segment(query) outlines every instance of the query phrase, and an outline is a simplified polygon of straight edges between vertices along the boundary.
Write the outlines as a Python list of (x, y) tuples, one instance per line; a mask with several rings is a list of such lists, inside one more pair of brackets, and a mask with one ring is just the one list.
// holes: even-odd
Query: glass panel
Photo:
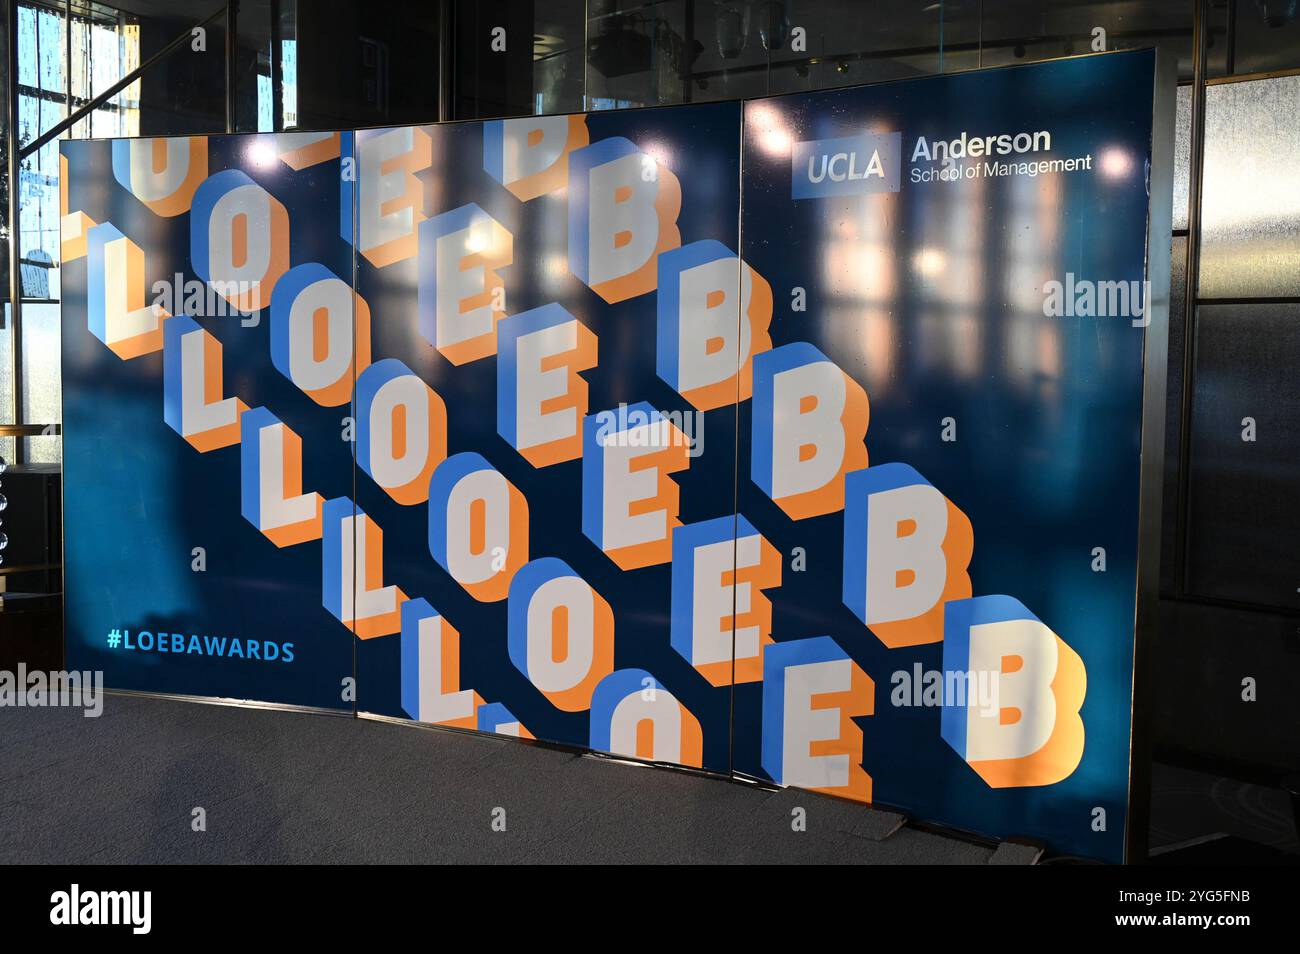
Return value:
[[(524, 86), (515, 75), (511, 95), (496, 89), (517, 64), (488, 69), (488, 32), (499, 21), (517, 33), (531, 14), (533, 64), (529, 108), (536, 114), (578, 110), (585, 94), (588, 110), (743, 98), (809, 89), (850, 85), (1088, 53), (1155, 46), (1177, 58), (1181, 79), (1192, 78), (1193, 3), (1189, 0), (1007, 0), (994, 4), (941, 0), (932, 3), (880, 0), (867, 8), (858, 0), (589, 0), (550, 0), (504, 8), (461, 1), (457, 4), (457, 119), (518, 114), (520, 104), (513, 101)], [(1227, 8), (1213, 6), (1209, 12), (1209, 76), (1223, 75), (1228, 69)]]
[(234, 76), (236, 93), (235, 131), (273, 132), (274, 106), (271, 88), (271, 0), (241, 0), (238, 6)]
[(22, 309), (23, 409), (25, 423), (47, 425), (61, 422), (60, 363), (60, 306), (56, 304), (25, 302)]
[[(1, 515), (0, 533), (5, 533), (5, 546), (0, 549), (0, 590), (9, 598), (22, 597), (25, 606), (27, 594), (59, 592), (60, 586), (59, 560), (60, 532), (57, 469), (48, 465), (33, 465), (29, 463), (20, 468), (9, 468), (0, 478), (0, 487), (7, 504)], [(0, 614), (0, 632), (7, 636), (6, 617)], [(50, 635), (57, 641), (60, 637), (56, 628)], [(57, 441), (57, 438), (43, 437), (39, 441)]]
[[(95, 95), (107, 89), (140, 64), (141, 29), (138, 19), (101, 4), (90, 3), (75, 5), (72, 28), (72, 54), (71, 75), (74, 107), (84, 106)], [(78, 138), (139, 135), (140, 129), (140, 110), (141, 85), (137, 80), (73, 127), (73, 135)]]
[[(297, 0), (241, 0), (238, 8), (235, 74), (235, 130), (245, 132), (269, 132), (298, 127), (297, 58)], [(328, 16), (317, 17), (328, 24), (335, 14), (331, 8)]]
[[(180, 3), (170, 2), (160, 8), (166, 15), (135, 17), (138, 57), (134, 62), (123, 60), (122, 73), (133, 69), (182, 34), (191, 33), (191, 41), (151, 67), (130, 89), (138, 89), (139, 127), (138, 132), (122, 134), (148, 136), (222, 132), (226, 127), (225, 27), (223, 18), (204, 29), (202, 45), (198, 49), (192, 32), (196, 25), (213, 12), (212, 0), (184, 0)], [(236, 72), (237, 106), (255, 95), (255, 88), (241, 72)], [(129, 43), (133, 27), (125, 26), (123, 40)]]
[[(693, 100), (719, 98), (711, 93), (714, 70), (709, 71), (702, 89), (697, 79), (692, 89), (692, 76), (704, 67), (712, 30), (714, 4), (695, 3), (696, 16), (688, 21), (684, 0), (655, 3), (629, 3), (616, 0), (593, 0), (587, 4), (586, 78), (588, 110), (672, 104)], [(740, 55), (744, 45), (740, 13), (727, 21), (737, 35), (726, 34)], [(702, 23), (709, 23), (709, 35), (695, 36)], [(717, 16), (722, 17), (729, 7), (718, 7)], [(719, 77), (718, 87), (726, 87), (726, 81)]]
[[(327, 16), (304, 4), (294, 22), (293, 84), (285, 90), (294, 96), (292, 113), (297, 129), (318, 130), (431, 121), (438, 117), (438, 5), (425, 0), (382, 3), (382, 16), (370, 5), (331, 3)], [(516, 34), (526, 39), (517, 48), (531, 65), (530, 29), (522, 29)], [(530, 8), (529, 4), (512, 4), (508, 7)]]
[[(1142, 3), (1106, 0), (1003, 0), (980, 5), (983, 18), (981, 64), (985, 67), (1109, 50), (1132, 49), (1155, 46), (1177, 57), (1180, 78), (1191, 79), (1192, 69), (1193, 0), (1148, 0)], [(1211, 10), (1211, 33), (1209, 59), (1210, 75), (1221, 75), (1226, 67), (1226, 28), (1223, 10)]]
[(1201, 211), (1202, 240), (1198, 295), (1203, 298), (1300, 297), (1300, 174), (1300, 75), (1207, 86), (1204, 178)]
[(296, 4), (291, 0), (282, 0), (279, 21), (279, 36), (281, 91), (282, 127), (286, 129), (298, 128), (298, 42)]
[[(63, 14), (43, 7), (19, 6), (19, 141), (28, 144), (66, 117), (65, 38)], [(52, 141), (21, 161), (20, 172), (21, 270), (24, 297), (51, 301), (58, 297), (59, 219), (58, 141)]]
[(1300, 608), (1300, 547), (1300, 509), (1295, 504), (1295, 488), (1300, 479), (1300, 377), (1294, 372), (1295, 355), (1300, 354), (1300, 304), (1202, 305), (1197, 313), (1196, 370), (1192, 417), (1188, 527), (1188, 587), (1193, 594), (1294, 609)]
[(1235, 53), (1234, 72), (1238, 74), (1300, 68), (1300, 4), (1295, 0), (1238, 0), (1235, 4)]
[(1162, 521), (1162, 548), (1160, 588), (1162, 594), (1172, 596), (1175, 592), (1178, 571), (1176, 542), (1177, 530), (1181, 410), (1185, 331), (1186, 275), (1187, 237), (1173, 236), (1171, 252), (1171, 285), (1169, 303), (1169, 320), (1165, 444)]
[(22, 438), (23, 444), (24, 462), (29, 465), (61, 465), (62, 459), (62, 439), (60, 435), (52, 433)]
[[(208, 0), (169, 0), (164, 4), (128, 4), (129, 10), (121, 10), (107, 4), (78, 2), (74, 5), (72, 68), (74, 105), (84, 105), (182, 35), (187, 41), (75, 127), (76, 138), (207, 133), (225, 130), (225, 34), (223, 17), (195, 33), (198, 24), (214, 13), (214, 5)], [(257, 51), (240, 42), (238, 116), (247, 111), (255, 123)], [(250, 33), (266, 41), (266, 0), (245, 0), (239, 7), (248, 20)]]
[[(811, 58), (820, 51), (819, 27), (813, 16), (812, 3), (794, 1), (783, 4), (761, 4), (754, 7), (732, 2), (694, 4), (686, 38), (689, 51), (691, 81), (687, 93), (694, 102), (764, 95), (771, 91), (771, 81), (786, 84), (781, 88), (803, 88), (809, 82)], [(790, 36), (792, 30), (803, 30), (793, 42)], [(796, 68), (799, 83), (789, 86), (796, 78)]]
[(297, 49), (297, 5), (295, 0), (241, 0), (238, 8), (235, 62), (235, 130), (246, 132), (270, 132), (297, 127), (296, 53)]
[(1173, 230), (1185, 230), (1188, 226), (1191, 132), (1193, 97), (1193, 90), (1191, 86), (1180, 86), (1177, 91), (1176, 100), (1176, 115), (1173, 205)]
[(541, 114), (583, 111), (585, 54), (585, 3), (570, 0), (542, 0), (535, 4), (535, 18), (533, 44), (533, 62), (534, 112)]
[[(978, 23), (975, 5), (949, 2), (917, 3), (894, 0), (873, 5), (869, 11), (860, 3), (792, 0), (788, 3), (767, 5), (769, 9), (789, 8), (790, 38), (772, 50), (770, 86), (755, 95), (851, 85), (968, 69), (978, 66)], [(806, 53), (796, 49), (795, 27), (805, 29)], [(778, 31), (763, 30), (769, 17), (759, 16), (757, 39), (761, 41), (765, 31), (776, 37)], [(763, 43), (754, 44), (763, 53)]]
[[(1212, 78), (1225, 76), (1230, 73), (1230, 41), (1229, 10), (1232, 4), (1223, 0), (1212, 0), (1207, 6), (1207, 77)], [(1185, 54), (1179, 53), (1179, 79), (1185, 81), (1192, 80), (1193, 68), (1190, 43)], [(1236, 0), (1236, 2), (1251, 2), (1251, 0)], [(1197, 0), (1189, 0), (1194, 4)]]
[[(9, 299), (9, 193), (7, 139), (9, 120), (7, 109), (0, 109), (0, 298)], [(0, 30), (0, 101), (8, 103), (9, 30)], [(3, 384), (4, 378), (0, 377), (0, 423), (10, 420), (5, 414), (6, 389)], [(7, 25), (9, 4), (0, 0), (0, 15), (4, 16)], [(8, 333), (8, 320), (0, 331), (0, 348), (4, 347), (4, 340)], [(0, 359), (0, 375), (4, 373), (1, 367), (6, 363)], [(0, 454), (5, 446), (0, 443)]]
[[(0, 423), (14, 423), (13, 395), (12, 334), (10, 318), (10, 304), (5, 300), (3, 307), (3, 321), (0, 327)], [(8, 290), (7, 285), (0, 294), (7, 298)], [(12, 447), (10, 453), (3, 456), (8, 460), (12, 460)]]

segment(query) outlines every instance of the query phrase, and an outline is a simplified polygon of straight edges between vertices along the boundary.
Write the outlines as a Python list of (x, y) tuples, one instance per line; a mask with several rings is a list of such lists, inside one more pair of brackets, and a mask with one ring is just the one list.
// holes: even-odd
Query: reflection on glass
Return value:
[[(686, 4), (680, 1), (630, 4), (607, 0), (592, 0), (587, 5), (585, 83), (589, 109), (599, 108), (596, 102), (608, 100), (639, 105), (663, 105), (714, 98), (694, 95), (698, 90), (690, 88), (692, 68), (706, 46), (687, 24)], [(698, 4), (710, 17), (714, 9), (713, 4)], [(696, 24), (706, 14), (698, 13)]]
[(879, 398), (889, 393), (897, 348), (895, 325), (897, 270), (896, 252), (892, 239), (892, 225), (898, 217), (898, 194), (878, 193), (862, 197), (860, 213), (829, 223), (822, 237), (824, 286), (830, 290), (828, 333), (847, 354), (857, 353), (866, 372), (865, 382)]
[(257, 132), (267, 132), (274, 131), (273, 88), (271, 76), (259, 73), (257, 77)]
[[(1142, 4), (1122, 0), (1003, 0), (978, 5), (981, 29), (979, 33), (980, 63), (985, 68), (1097, 52), (1155, 47), (1177, 59), (1179, 76), (1190, 79), (1192, 72), (1193, 4), (1187, 0), (1143, 0)], [(1227, 35), (1224, 10), (1210, 4), (1210, 75), (1222, 75), (1226, 64)]]
[(534, 5), (533, 69), (534, 109), (537, 114), (551, 114), (583, 111), (585, 51), (584, 46), (586, 5), (562, 0), (538, 0)]
[(1060, 327), (1043, 316), (1044, 288), (1047, 282), (1061, 279), (1058, 273), (1063, 182), (1060, 173), (1048, 173), (1035, 178), (1019, 177), (1008, 180), (1001, 186), (1007, 190), (1008, 217), (1001, 236), (1005, 257), (1002, 293), (1007, 309), (1000, 350), (1006, 355), (1005, 372), (1027, 392), (1034, 383), (1057, 378), (1060, 365)]
[[(0, 423), (14, 423), (14, 411), (12, 403), (13, 388), (12, 363), (12, 336), (8, 302), (4, 302), (3, 323), (0, 327)], [(11, 454), (3, 456), (10, 457)]]
[[(44, 8), (20, 6), (18, 13), (18, 96), (19, 116), (18, 137), (20, 144), (29, 143), (63, 119), (66, 114), (65, 56), (61, 14)], [(24, 296), (45, 300), (58, 296), (58, 280), (51, 274), (57, 265), (59, 253), (58, 162), (57, 143), (51, 142), (20, 162), (19, 193), (21, 225), (22, 287)]]
[(281, 63), (283, 128), (295, 128), (298, 124), (297, 109), (297, 39), (287, 39), (281, 41), (282, 58)]
[(25, 422), (46, 425), (61, 422), (61, 399), (59, 357), (60, 353), (60, 308), (58, 304), (24, 302), (22, 312), (23, 407)]
[[(1300, 573), (1300, 509), (1295, 504), (1295, 473), (1300, 454), (1300, 397), (1293, 357), (1300, 349), (1300, 304), (1209, 304), (1196, 309), (1196, 362), (1191, 420), (1188, 511), (1187, 586), (1196, 595), (1293, 609), (1300, 605), (1297, 577)], [(1243, 419), (1248, 416), (1255, 421), (1257, 440), (1242, 440)]]
[(982, 214), (987, 183), (983, 179), (961, 183), (958, 189), (942, 183), (924, 191), (914, 207), (912, 233), (919, 239), (911, 244), (908, 263), (912, 276), (906, 284), (919, 291), (919, 324), (916, 345), (917, 364), (924, 370), (940, 370), (967, 381), (977, 375), (983, 356), (978, 305), (984, 293), (984, 257), (982, 253), (987, 217)]
[(1190, 165), (1190, 148), (1193, 96), (1192, 86), (1180, 86), (1176, 93), (1175, 144), (1172, 226), (1176, 231), (1188, 228)]
[(1234, 34), (1234, 72), (1239, 74), (1300, 68), (1300, 4), (1295, 0), (1238, 0), (1230, 9), (1235, 9)]
[(1205, 147), (1201, 210), (1201, 248), (1199, 296), (1208, 298), (1290, 297), (1300, 295), (1300, 138), (1300, 75), (1208, 86), (1206, 90)]
[[(93, 4), (74, 15), (72, 25), (72, 91), (74, 107), (83, 105), (96, 95), (104, 91), (140, 65), (140, 27), (119, 11)], [(102, 138), (139, 135), (141, 83), (137, 80), (99, 107), (90, 116), (75, 124), (73, 138)]]
[(1177, 552), (1178, 494), (1180, 455), (1183, 370), (1185, 340), (1186, 272), (1188, 239), (1184, 236), (1173, 236), (1171, 247), (1171, 281), (1169, 299), (1168, 367), (1166, 382), (1164, 479), (1163, 486), (1162, 551), (1160, 578), (1161, 595), (1173, 595), (1181, 572)]

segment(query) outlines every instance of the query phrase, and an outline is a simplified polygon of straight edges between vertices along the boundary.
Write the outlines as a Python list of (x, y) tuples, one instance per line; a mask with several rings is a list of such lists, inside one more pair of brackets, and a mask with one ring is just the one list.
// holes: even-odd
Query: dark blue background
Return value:
[[(1143, 51), (853, 89), (787, 96), (747, 103), (743, 165), (743, 257), (774, 286), (773, 345), (811, 341), (867, 390), (871, 415), (865, 441), (872, 466), (900, 460), (913, 466), (970, 517), (974, 528), (973, 595), (1008, 594), (1020, 600), (1081, 656), (1087, 671), (1083, 761), (1065, 781), (1043, 788), (991, 790), (940, 737), (940, 708), (894, 708), (889, 700), (895, 670), (942, 669), (942, 644), (889, 650), (841, 603), (842, 513), (793, 522), (749, 479), (750, 404), (741, 406), (739, 509), (787, 557), (782, 587), (772, 592), (776, 640), (831, 634), (876, 683), (875, 715), (857, 720), (864, 732), (864, 769), (874, 778), (873, 798), (917, 816), (1000, 837), (1029, 832), (1062, 850), (1120, 860), (1127, 798), (1144, 332), (1123, 318), (1049, 318), (1042, 315), (1043, 283), (1049, 279), (1141, 280), (1144, 276), (1154, 54)], [(796, 142), (870, 130), (901, 130), (904, 169), (899, 193), (792, 202), (789, 155), (768, 153), (760, 136), (775, 116)], [(1007, 161), (1094, 155), (1094, 172), (914, 185), (906, 175), (917, 136), (939, 139), (1046, 129), (1052, 133), (1052, 152), (1005, 157)], [(736, 689), (735, 769), (760, 777), (760, 683)], [(1126, 175), (1105, 176), (1098, 170), (1102, 154), (1131, 159)], [(895, 263), (878, 275), (869, 268), (875, 241)], [(790, 572), (792, 548), (807, 549), (807, 572)], [(807, 312), (791, 312), (791, 288), (807, 289)], [(1092, 831), (1092, 808), (1107, 809), (1108, 831)], [(1106, 548), (1107, 572), (1092, 572), (1092, 549)], [(946, 417), (956, 419), (956, 442), (940, 440)], [(854, 230), (866, 246), (844, 254)]]

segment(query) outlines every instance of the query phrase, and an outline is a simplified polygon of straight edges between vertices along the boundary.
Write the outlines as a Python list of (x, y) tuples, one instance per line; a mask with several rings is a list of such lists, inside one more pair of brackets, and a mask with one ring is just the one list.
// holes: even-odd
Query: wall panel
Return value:
[(1188, 503), (1188, 588), (1191, 594), (1293, 611), (1300, 606), (1300, 594), (1295, 581), (1300, 572), (1300, 559), (1295, 542), (1300, 531), (1300, 513), (1291, 494), (1295, 461), (1300, 458), (1300, 390), (1290, 356), (1300, 350), (1300, 304), (1201, 304), (1196, 313), (1196, 372), (1191, 418), (1192, 424)]
[[(754, 400), (741, 407), (738, 508), (785, 558), (781, 587), (771, 592), (775, 645), (766, 648), (764, 681), (737, 687), (735, 769), (756, 777), (916, 809), (919, 814), (1002, 836), (1033, 826), (1079, 854), (1119, 857), (1127, 797), (1129, 710), (1136, 586), (1144, 347), (1150, 346), (1143, 322), (1090, 298), (1104, 280), (1140, 287), (1146, 273), (1147, 179), (1153, 139), (1150, 102), (1133, 93), (1152, 75), (1144, 57), (1111, 57), (746, 103), (743, 187), (743, 255), (773, 285), (772, 351), (755, 359)], [(970, 157), (970, 143), (1000, 133), (1025, 134), (1026, 152)], [(1074, 161), (1065, 169), (1030, 167), (1043, 160)], [(1035, 133), (1047, 130), (1051, 144), (1035, 150)]]
[[(677, 612), (673, 526), (716, 520), (722, 560), (729, 570), (734, 476), (735, 345), (681, 382), (661, 351), (682, 314), (704, 313), (723, 335), (735, 335), (739, 107), (719, 105), (360, 132), (359, 224), (372, 216), (365, 203), (388, 188), (381, 157), (400, 144), (419, 154), (417, 243), (391, 261), (361, 238), (357, 289), (373, 305), (375, 355), (431, 387), (445, 407), (446, 457), (404, 502), (370, 475), (359, 443), (358, 503), (385, 529), (385, 569), (411, 600), (400, 636), (358, 642), (359, 705), (364, 711), (460, 725), (728, 772), (730, 690), (701, 676), (668, 638)], [(518, 496), (515, 510), (503, 506), (500, 536), (478, 538), (475, 513), (467, 524), (457, 519), (478, 484)], [(729, 597), (714, 623), (718, 666), (730, 668)], [(358, 421), (365, 421), (370, 393), (364, 373), (358, 387)], [(693, 285), (678, 278), (686, 263), (703, 264)], [(460, 669), (436, 671), (456, 647)], [(630, 719), (637, 712), (650, 717), (639, 737)], [(462, 695), (431, 692), (438, 677)], [(498, 505), (484, 496), (485, 531)], [(458, 636), (436, 624), (418, 621), (436, 612)], [(681, 396), (679, 382), (707, 411)], [(637, 425), (646, 413), (664, 423)], [(494, 572), (491, 551), (504, 550)]]
[[(326, 605), (350, 589), (351, 538), (335, 535), (333, 553), (323, 545), (323, 512), (351, 515), (352, 455), (342, 436), (351, 388), (351, 247), (336, 231), (318, 225), (339, 220), (340, 136), (334, 133), (313, 145), (289, 135), (62, 142), (66, 194), (62, 234), (64, 268), (63, 361), (67, 664), (102, 671), (112, 688), (224, 697), (351, 710), (345, 683), (352, 675), (351, 634)], [(305, 273), (325, 279), (336, 316), (314, 347), (288, 355), (289, 310), (276, 306)], [(336, 377), (333, 394), (307, 395), (288, 375), (316, 357), (323, 368), (309, 370), (316, 384)], [(299, 331), (326, 329), (314, 311), (292, 318)], [(323, 570), (334, 567), (335, 583), (323, 590)], [(215, 282), (229, 282), (228, 294), (217, 294)]]
[(1300, 296), (1300, 177), (1294, 173), (1300, 158), (1300, 132), (1293, 118), (1300, 110), (1300, 76), (1293, 75), (1212, 85), (1206, 88), (1204, 173), (1202, 182), (1201, 237), (1198, 296), (1204, 299), (1232, 299)]
[[(1172, 166), (1172, 77), (1164, 142), (1152, 129), (1154, 54), (1139, 52), (744, 103), (734, 103), (286, 136), (64, 143), (64, 353), (69, 665), (104, 669), (111, 687), (328, 707), (541, 740), (873, 800), (986, 835), (1034, 834), (1060, 850), (1117, 860), (1124, 849), (1139, 539), (1160, 513), (1139, 513), (1139, 479), (1159, 482), (1159, 446), (1143, 445), (1144, 376), (1162, 362)], [(230, 278), (238, 313), (212, 315), (210, 289)], [(161, 315), (151, 305), (173, 285), (180, 290)]]

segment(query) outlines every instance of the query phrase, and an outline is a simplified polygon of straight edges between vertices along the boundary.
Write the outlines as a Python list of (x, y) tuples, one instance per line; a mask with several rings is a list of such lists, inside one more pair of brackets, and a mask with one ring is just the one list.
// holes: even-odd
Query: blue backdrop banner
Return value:
[(1118, 861), (1125, 849), (1140, 539), (1155, 516), (1138, 506), (1160, 449), (1142, 445), (1153, 367), (1164, 361), (1162, 295), (1152, 300), (1148, 234), (1168, 234), (1168, 196), (1147, 194), (1159, 155), (1154, 53), (1138, 52), (744, 102), (342, 132), (62, 142), (67, 664), (102, 671), (115, 688), (340, 709), (551, 742), (877, 802), (985, 836), (1037, 836), (1058, 850)]

